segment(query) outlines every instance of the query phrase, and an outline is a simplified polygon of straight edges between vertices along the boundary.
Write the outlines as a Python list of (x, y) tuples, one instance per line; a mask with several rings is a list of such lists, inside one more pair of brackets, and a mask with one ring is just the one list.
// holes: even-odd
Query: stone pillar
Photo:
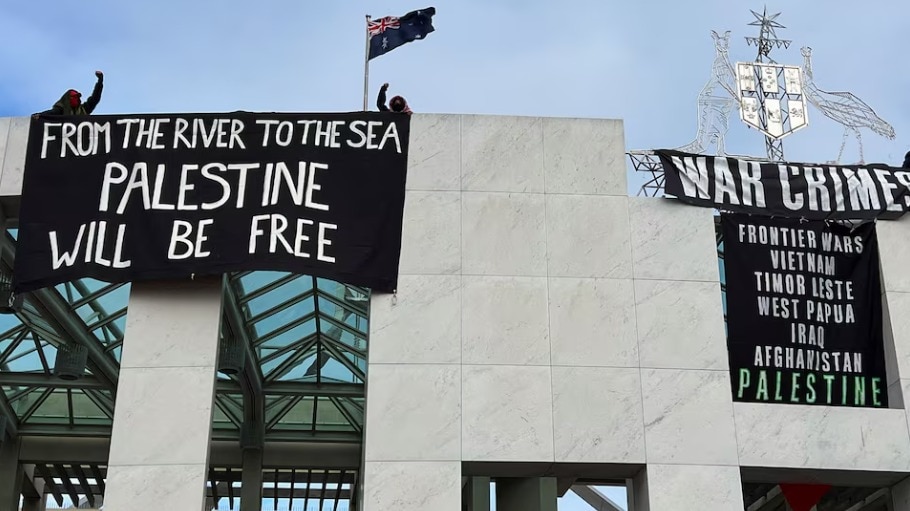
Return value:
[(557, 490), (556, 477), (543, 477), (541, 478), (501, 478), (496, 480), (496, 497), (497, 511), (557, 511)]
[(876, 226), (878, 239), (883, 293), (884, 333), (889, 403), (890, 408), (901, 408), (908, 400), (904, 396), (910, 389), (910, 335), (907, 328), (910, 320), (910, 279), (905, 267), (906, 258), (910, 251), (910, 219), (905, 217), (899, 220), (878, 222)]
[(468, 477), (462, 493), (462, 511), (490, 511), (491, 507), (490, 488), (490, 477)]
[(897, 510), (910, 509), (910, 478), (906, 478), (895, 485), (891, 487), (892, 509)]
[(241, 499), (240, 508), (244, 511), (260, 511), (262, 503), (262, 494), (263, 476), (262, 465), (263, 453), (261, 448), (244, 448), (242, 452), (242, 476)]
[(8, 509), (13, 510), (18, 509), (22, 483), (24, 476), (23, 468), (19, 461), (19, 443), (17, 439), (0, 437), (3, 440), (0, 443), (0, 509)]
[(23, 501), (22, 511), (46, 511), (46, 498), (47, 497), (43, 496), (39, 498), (25, 498)]
[(732, 509), (744, 509), (744, 504), (739, 466), (685, 465), (666, 465), (650, 464), (633, 480), (633, 488), (634, 511), (728, 511)]
[(714, 218), (711, 210), (644, 198), (630, 198), (636, 323), (641, 371), (644, 431), (647, 466), (634, 480), (635, 511), (724, 511), (743, 508), (739, 459), (717, 259)]
[(176, 282), (135, 282), (131, 290), (112, 432), (105, 503), (107, 511), (136, 511), (170, 509), (198, 510), (204, 507), (221, 312), (222, 278), (207, 278)]
[[(21, 492), (23, 500), (22, 511), (45, 511), (47, 498), (45, 492), (46, 482), (42, 478), (35, 476), (35, 465), (29, 464), (23, 466), (24, 477)], [(99, 496), (96, 496), (97, 507), (100, 507), (100, 503)]]

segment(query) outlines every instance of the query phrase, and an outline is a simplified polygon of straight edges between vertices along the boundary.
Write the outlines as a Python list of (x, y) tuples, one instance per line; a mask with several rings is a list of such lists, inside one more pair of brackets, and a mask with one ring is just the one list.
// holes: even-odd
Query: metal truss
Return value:
[[(25, 299), (27, 307), (17, 315), (22, 323), (34, 330), (55, 334), (47, 337), (47, 341), (72, 342), (80, 344), (88, 350), (90, 370), (107, 384), (110, 390), (115, 391), (120, 369), (112, 354), (104, 349), (79, 317), (54, 288), (43, 288), (28, 294)], [(14, 242), (7, 232), (0, 244), (0, 271), (11, 272), (15, 261), (15, 253)], [(52, 332), (42, 326), (43, 321), (51, 326)]]
[[(357, 488), (359, 481), (359, 471), (354, 468), (346, 469), (303, 468), (299, 469), (264, 469), (261, 474), (261, 500), (272, 501), (273, 509), (279, 509), (279, 499), (287, 502), (287, 509), (296, 509), (295, 505), (302, 505), (302, 509), (310, 509), (310, 505), (315, 504), (316, 509), (337, 511), (342, 504), (345, 509), (356, 509)], [(209, 472), (209, 479), (207, 483), (207, 509), (239, 509), (238, 505), (243, 484), (242, 469), (228, 467), (212, 467)]]
[[(233, 423), (243, 408), (244, 422), (239, 426), (262, 428), (260, 438), (314, 438), (319, 436), (320, 419), (327, 416), (343, 422), (345, 431), (334, 431), (332, 441), (360, 442), (363, 428), (363, 405), (365, 370), (355, 360), (366, 361), (366, 331), (347, 324), (353, 316), (367, 318), (366, 301), (351, 298), (370, 295), (368, 290), (346, 286), (344, 296), (336, 296), (321, 289), (317, 277), (287, 274), (260, 288), (241, 293), (242, 279), (251, 273), (245, 272), (232, 276), (226, 283), (226, 320), (234, 333), (240, 332), (247, 350), (247, 368), (240, 376), (242, 403), (232, 399), (223, 381), (219, 382), (219, 409)], [(257, 335), (254, 326), (298, 306), (305, 301), (312, 302), (312, 312), (300, 316), (262, 335)], [(344, 382), (324, 377), (324, 369), (330, 361), (335, 361), (351, 374), (353, 381)], [(252, 302), (284, 288), (284, 299), (265, 309), (253, 313)], [(288, 341), (286, 337), (309, 323), (315, 327), (311, 334)], [(261, 419), (252, 419), (247, 410), (249, 402), (256, 407)], [(330, 306), (336, 311), (337, 318), (324, 309)], [(310, 419), (303, 422), (301, 413), (307, 414)], [(286, 292), (299, 286), (300, 292)]]
[[(362, 457), (368, 325), (369, 290), (301, 275), (283, 274), (262, 286), (272, 272), (245, 272), (224, 276), (221, 336), (243, 347), (242, 369), (217, 373), (212, 435), (213, 463), (231, 462), (212, 469), (208, 492), (213, 501), (228, 499), (232, 504), (239, 499), (243, 469), (247, 467), (247, 455), (258, 450), (259, 466), (272, 466), (261, 474), (263, 497), (319, 502), (321, 510), (356, 500), (357, 471)], [(20, 460), (33, 464), (32, 492), (36, 498), (50, 495), (60, 506), (67, 500), (86, 505), (98, 505), (103, 494), (107, 460), (127, 303), (124, 285), (85, 280), (72, 282), (27, 293), (13, 320), (7, 315), (0, 338), (0, 423), (0, 436), (4, 430), (21, 445)], [(70, 345), (85, 346), (89, 356), (82, 377), (70, 381), (54, 375), (55, 350)], [(15, 262), (15, 238), (8, 233), (0, 242), (0, 272), (10, 273)], [(302, 460), (325, 457), (334, 468), (298, 469)], [(331, 478), (345, 481), (340, 488), (332, 488)], [(242, 285), (252, 276), (257, 285)]]
[(68, 498), (74, 508), (87, 506), (94, 508), (101, 504), (105, 489), (105, 480), (107, 473), (106, 465), (90, 464), (68, 464), (56, 463), (50, 464), (41, 463), (26, 466), (26, 483), (23, 494), (32, 498), (45, 499), (49, 494), (61, 509), (64, 505), (64, 497)]
[(647, 174), (646, 181), (640, 188), (636, 195), (647, 197), (658, 197), (663, 195), (665, 180), (663, 167), (659, 159), (652, 151), (641, 150), (627, 152), (627, 154), (633, 166), (634, 171)]
[(623, 511), (623, 507), (613, 501), (598, 490), (595, 486), (589, 485), (572, 485), (571, 490), (589, 505), (595, 511)]
[[(249, 441), (256, 444), (264, 442), (264, 396), (262, 383), (263, 379), (260, 365), (253, 351), (250, 335), (242, 316), (235, 291), (228, 276), (226, 274), (223, 281), (224, 297), (223, 301), (224, 315), (221, 328), (227, 329), (226, 335), (236, 336), (245, 351), (244, 370), (234, 378), (238, 381), (243, 399), (243, 423), (237, 426), (241, 430), (247, 429)], [(221, 409), (227, 414), (227, 410)]]

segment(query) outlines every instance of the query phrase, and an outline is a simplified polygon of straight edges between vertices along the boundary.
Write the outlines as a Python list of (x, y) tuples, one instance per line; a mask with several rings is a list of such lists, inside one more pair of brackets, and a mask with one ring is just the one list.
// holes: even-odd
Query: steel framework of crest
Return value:
[[(748, 25), (753, 26), (760, 26), (759, 37), (746, 37), (747, 45), (755, 45), (759, 50), (754, 64), (739, 63), (737, 66), (741, 105), (741, 120), (765, 134), (765, 145), (768, 158), (772, 161), (784, 161), (782, 138), (796, 129), (785, 131), (784, 126), (788, 117), (786, 109), (781, 109), (782, 104), (787, 104), (791, 96), (789, 86), (781, 90), (780, 81), (783, 70), (776, 66), (761, 65), (766, 63), (777, 64), (770, 56), (772, 48), (789, 48), (792, 41), (777, 38), (775, 29), (785, 27), (776, 21), (780, 12), (769, 16), (766, 7), (762, 14), (749, 10), (756, 19)], [(804, 100), (800, 92), (798, 101), (803, 103), (801, 111), (805, 112)], [(790, 84), (792, 76), (785, 79), (786, 84)], [(795, 78), (799, 81), (799, 72), (797, 68)], [(751, 75), (753, 80), (747, 80)]]
[[(715, 155), (726, 156), (724, 142), (733, 108), (738, 108), (740, 119), (749, 126), (764, 133), (767, 158), (744, 156), (739, 158), (757, 161), (784, 161), (782, 138), (808, 125), (808, 104), (812, 104), (825, 116), (844, 126), (844, 133), (837, 159), (833, 163), (840, 162), (850, 134), (857, 138), (861, 164), (863, 160), (863, 146), (859, 128), (866, 128), (891, 140), (895, 136), (893, 128), (860, 99), (849, 92), (829, 92), (818, 88), (814, 82), (811, 61), (811, 48), (802, 47), (803, 67), (777, 64), (770, 54), (773, 49), (789, 48), (793, 41), (777, 38), (776, 29), (785, 27), (778, 22), (779, 13), (769, 15), (766, 9), (761, 13), (750, 11), (756, 19), (748, 25), (760, 27), (758, 37), (745, 37), (748, 46), (756, 46), (758, 51), (755, 61), (738, 63), (735, 69), (728, 57), (729, 30), (722, 35), (712, 30), (715, 46), (715, 55), (710, 78), (698, 96), (698, 120), (696, 138), (677, 150), (699, 154), (711, 154), (708, 149), (713, 145)], [(649, 177), (639, 190), (639, 196), (658, 196), (663, 188), (663, 171), (659, 159), (649, 150), (634, 150), (627, 153), (635, 171), (649, 173)]]

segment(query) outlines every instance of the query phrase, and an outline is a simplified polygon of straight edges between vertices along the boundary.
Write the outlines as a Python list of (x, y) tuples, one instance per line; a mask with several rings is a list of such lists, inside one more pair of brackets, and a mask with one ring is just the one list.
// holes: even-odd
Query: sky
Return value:
[[(904, 29), (910, 4), (899, 0), (857, 2), (848, 0), (747, 2), (726, 0), (672, 1), (560, 0), (349, 0), (334, 2), (299, 0), (184, 0), (67, 2), (0, 0), (0, 116), (20, 116), (47, 109), (70, 87), (90, 92), (96, 68), (105, 72), (105, 90), (98, 114), (255, 111), (332, 112), (360, 110), (363, 100), (364, 16), (399, 15), (428, 6), (436, 6), (435, 33), (370, 62), (370, 105), (381, 83), (391, 82), (391, 94), (403, 94), (416, 112), (624, 119), (626, 150), (679, 147), (696, 135), (696, 96), (710, 76), (714, 50), (710, 30), (731, 30), (731, 61), (754, 61), (756, 48), (747, 46), (743, 37), (758, 35), (749, 9), (781, 12), (779, 37), (794, 41), (788, 50), (774, 50), (775, 61), (801, 65), (800, 46), (812, 46), (815, 83), (824, 90), (854, 92), (895, 128), (896, 138), (890, 141), (864, 129), (865, 161), (899, 165), (910, 146), (910, 73), (905, 72), (907, 43)], [(784, 139), (785, 155), (789, 161), (827, 162), (837, 156), (843, 129), (810, 107), (810, 127)], [(763, 138), (755, 131), (747, 129), (734, 113), (727, 141), (729, 153), (763, 155)], [(855, 140), (849, 141), (843, 162), (859, 160)], [(630, 192), (641, 178), (630, 178)]]
[[(403, 94), (416, 112), (464, 113), (624, 119), (626, 149), (676, 148), (692, 140), (696, 130), (696, 97), (709, 76), (714, 51), (710, 30), (731, 30), (730, 60), (755, 60), (755, 47), (747, 47), (743, 37), (757, 35), (749, 9), (781, 12), (779, 37), (794, 40), (791, 48), (773, 52), (779, 63), (801, 65), (800, 46), (812, 46), (816, 82), (822, 89), (852, 91), (895, 127), (897, 138), (890, 141), (864, 129), (865, 161), (900, 164), (910, 144), (910, 73), (903, 72), (906, 44), (903, 28), (910, 5), (898, 0), (813, 2), (701, 0), (694, 2), (659, 1), (567, 0), (555, 3), (532, 0), (347, 0), (343, 2), (202, 0), (55, 2), (2, 0), (0, 4), (0, 116), (25, 115), (50, 107), (68, 87), (90, 92), (96, 68), (104, 71), (106, 88), (97, 113), (215, 112), (242, 110), (315, 112), (359, 110), (363, 104), (364, 16), (398, 15), (431, 5), (437, 8), (432, 35), (370, 61), (370, 105), (380, 84), (390, 81), (392, 94)], [(785, 156), (792, 161), (827, 161), (836, 158), (843, 129), (810, 107), (810, 127), (784, 139)], [(763, 155), (763, 138), (733, 116), (728, 137), (729, 152)], [(844, 161), (858, 161), (856, 141), (849, 141)]]

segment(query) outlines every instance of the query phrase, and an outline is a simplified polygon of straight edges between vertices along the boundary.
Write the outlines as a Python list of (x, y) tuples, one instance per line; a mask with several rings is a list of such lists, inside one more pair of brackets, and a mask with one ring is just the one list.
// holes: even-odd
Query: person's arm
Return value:
[(385, 112), (390, 110), (386, 104), (386, 92), (390, 84), (384, 83), (380, 89), (377, 100), (377, 106), (379, 110)]
[(102, 95), (103, 85), (103, 73), (100, 71), (96, 71), (97, 80), (92, 92), (88, 99), (84, 102), (84, 107), (87, 114), (91, 114), (100, 101)]

